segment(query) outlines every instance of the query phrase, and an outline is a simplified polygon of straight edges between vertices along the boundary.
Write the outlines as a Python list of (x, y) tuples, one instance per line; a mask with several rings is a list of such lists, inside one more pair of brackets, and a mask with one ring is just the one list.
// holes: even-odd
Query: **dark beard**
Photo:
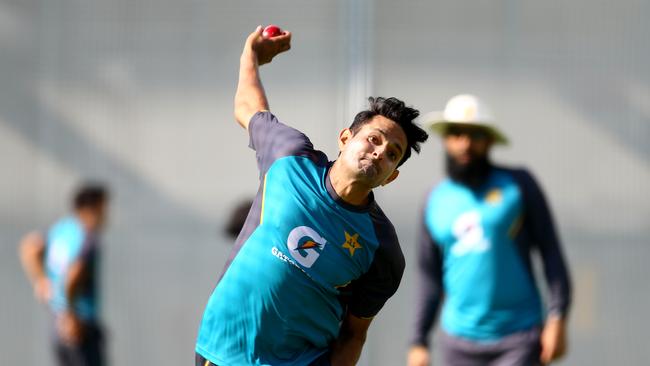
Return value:
[(486, 181), (491, 169), (491, 164), (490, 164), (487, 156), (474, 158), (469, 163), (465, 165), (457, 163), (449, 154), (446, 154), (446, 171), (450, 178), (457, 182), (468, 186), (471, 188), (477, 188)]

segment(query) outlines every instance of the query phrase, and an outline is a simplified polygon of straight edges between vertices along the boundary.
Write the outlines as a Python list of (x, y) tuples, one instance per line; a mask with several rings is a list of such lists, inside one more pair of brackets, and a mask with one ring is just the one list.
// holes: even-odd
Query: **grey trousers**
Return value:
[(540, 358), (541, 349), (540, 340), (540, 328), (536, 328), (512, 334), (494, 342), (485, 343), (473, 341), (453, 336), (448, 334), (443, 331), (441, 337), (441, 349), (443, 365), (448, 366), (537, 366), (541, 365)]

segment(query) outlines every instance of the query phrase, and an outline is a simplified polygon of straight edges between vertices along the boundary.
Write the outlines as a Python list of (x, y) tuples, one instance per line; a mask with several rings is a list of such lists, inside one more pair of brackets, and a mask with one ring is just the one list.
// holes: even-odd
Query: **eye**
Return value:
[(374, 144), (379, 144), (380, 142), (378, 137), (376, 136), (373, 135), (369, 136), (369, 141)]
[(396, 153), (391, 151), (391, 152), (388, 153), (388, 157), (393, 161), (395, 161), (397, 159), (397, 155)]

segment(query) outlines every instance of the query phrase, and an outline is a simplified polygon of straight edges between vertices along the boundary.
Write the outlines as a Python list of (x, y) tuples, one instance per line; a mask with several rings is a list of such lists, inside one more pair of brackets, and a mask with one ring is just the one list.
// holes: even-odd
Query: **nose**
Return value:
[(384, 156), (386, 150), (385, 146), (377, 146), (374, 150), (372, 154), (374, 158), (378, 160), (382, 160)]
[(464, 149), (468, 149), (470, 146), (472, 142), (472, 140), (469, 135), (465, 133), (458, 136), (458, 141), (460, 146)]

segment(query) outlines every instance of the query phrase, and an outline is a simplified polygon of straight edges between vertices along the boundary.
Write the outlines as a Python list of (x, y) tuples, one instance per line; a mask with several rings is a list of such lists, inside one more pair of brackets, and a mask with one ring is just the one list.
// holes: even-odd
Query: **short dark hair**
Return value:
[(420, 144), (427, 140), (428, 134), (413, 121), (420, 115), (419, 111), (411, 107), (407, 107), (403, 101), (393, 97), (386, 98), (382, 97), (368, 97), (369, 109), (359, 112), (355, 117), (349, 128), (354, 135), (366, 124), (373, 118), (378, 115), (384, 116), (398, 124), (404, 130), (407, 140), (407, 147), (401, 160), (398, 164), (399, 168), (411, 155), (411, 149), (419, 153), (420, 151)]
[(72, 203), (75, 210), (86, 208), (96, 208), (107, 201), (109, 197), (109, 192), (105, 185), (95, 182), (89, 182), (81, 185), (75, 192)]

